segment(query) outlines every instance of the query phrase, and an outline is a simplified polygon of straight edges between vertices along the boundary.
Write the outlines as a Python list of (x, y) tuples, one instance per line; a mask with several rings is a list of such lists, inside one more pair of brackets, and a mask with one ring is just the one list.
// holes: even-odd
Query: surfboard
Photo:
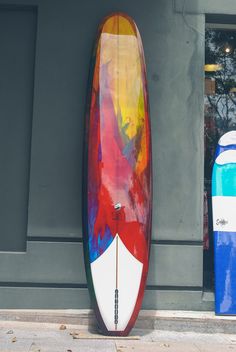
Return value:
[(142, 303), (148, 270), (151, 229), (152, 180), (151, 167), (151, 142), (146, 72), (143, 49), (139, 32), (133, 20), (125, 14), (115, 13), (104, 19), (99, 28), (92, 61), (93, 61), (90, 77), (90, 89), (86, 122), (84, 173), (84, 209), (83, 220), (84, 252), (87, 280), (92, 303), (101, 331), (107, 335), (126, 336), (133, 326), (138, 315)]
[(229, 315), (236, 314), (236, 131), (230, 131), (222, 136), (218, 143), (212, 178), (212, 199), (213, 221), (214, 245), (215, 267), (215, 310), (216, 314)]

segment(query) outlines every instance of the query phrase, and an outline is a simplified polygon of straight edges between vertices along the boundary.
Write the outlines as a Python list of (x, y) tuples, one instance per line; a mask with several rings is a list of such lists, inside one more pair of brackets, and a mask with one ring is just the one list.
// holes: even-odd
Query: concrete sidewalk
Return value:
[[(112, 352), (172, 352), (211, 352), (236, 351), (236, 334), (222, 334), (218, 333), (212, 334), (208, 334), (189, 332), (179, 332), (142, 329), (143, 330), (135, 329), (132, 331), (131, 338), (121, 339), (117, 339), (101, 338), (101, 336), (97, 336), (95, 332), (88, 331), (85, 326), (71, 324), (64, 325), (52, 323), (24, 322), (10, 321), (0, 321), (0, 352), (7, 352), (13, 351), (22, 352), (89, 352), (93, 351)], [(137, 335), (139, 339), (132, 339)]]
[[(187, 311), (149, 310), (141, 310), (135, 325), (135, 329), (175, 331), (182, 332), (214, 333), (236, 334), (236, 316), (216, 316), (214, 312)], [(95, 329), (97, 324), (94, 314), (92, 310), (78, 309), (47, 310), (29, 309), (24, 310), (20, 309), (0, 310), (0, 321), (9, 321), (47, 323), (63, 324), (72, 325), (74, 324)]]

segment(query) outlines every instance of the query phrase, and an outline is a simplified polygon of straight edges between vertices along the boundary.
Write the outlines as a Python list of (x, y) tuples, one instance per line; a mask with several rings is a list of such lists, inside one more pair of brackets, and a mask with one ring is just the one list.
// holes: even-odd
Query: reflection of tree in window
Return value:
[[(213, 251), (212, 230), (211, 207), (211, 185), (212, 169), (214, 161), (215, 150), (219, 139), (227, 131), (236, 129), (236, 30), (214, 29), (210, 28), (206, 29), (205, 46), (205, 120), (204, 138), (205, 146), (204, 185), (205, 187), (204, 199), (204, 249), (206, 249), (204, 256), (204, 287), (212, 289), (214, 284), (213, 271)], [(209, 220), (205, 222), (205, 216)]]
[(236, 126), (236, 49), (236, 31), (214, 30), (210, 29), (206, 31), (206, 50), (205, 54), (206, 60), (206, 79), (209, 79), (215, 82), (215, 90), (210, 91), (206, 96), (208, 105), (213, 108), (216, 124), (218, 131), (221, 135)]
[(218, 30), (206, 29), (205, 52), (205, 122), (205, 178), (210, 181), (211, 177), (211, 171), (213, 163), (215, 148), (217, 144), (219, 137), (230, 130), (236, 129), (236, 30)]

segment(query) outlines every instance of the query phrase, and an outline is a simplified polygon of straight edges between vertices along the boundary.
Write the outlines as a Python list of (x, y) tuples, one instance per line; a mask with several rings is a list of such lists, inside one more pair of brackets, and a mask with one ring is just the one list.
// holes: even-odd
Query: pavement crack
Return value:
[(197, 346), (194, 342), (193, 346), (197, 348), (196, 349), (200, 352), (202, 352), (199, 346)]

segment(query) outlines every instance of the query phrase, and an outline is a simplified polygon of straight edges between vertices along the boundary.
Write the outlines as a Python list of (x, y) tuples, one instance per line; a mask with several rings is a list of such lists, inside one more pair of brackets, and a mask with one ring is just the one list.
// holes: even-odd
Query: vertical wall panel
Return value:
[(27, 219), (28, 209), (29, 169), (31, 134), (34, 65), (36, 24), (36, 11), (32, 8), (26, 9), (15, 8), (8, 9), (4, 8), (0, 9), (0, 118), (0, 232), (0, 250), (15, 251), (24, 251), (26, 246)]
[(235, 15), (236, 11), (235, 0), (223, 0), (225, 1), (219, 0), (187, 0), (189, 1), (183, 0), (174, 0), (174, 5), (175, 11), (179, 12), (182, 14), (183, 12), (188, 13), (202, 14), (206, 13), (217, 14), (229, 14)]
[[(38, 8), (34, 95), (28, 227), (28, 246), (26, 254), (0, 253), (0, 307), (16, 308), (89, 307), (89, 299), (84, 286), (85, 280), (82, 259), (82, 246), (79, 239), (82, 233), (81, 219), (82, 177), (82, 156), (84, 116), (88, 74), (92, 48), (98, 26), (103, 17), (114, 11), (123, 11), (135, 19), (141, 33), (146, 57), (152, 126), (154, 186), (153, 203), (153, 240), (167, 241), (165, 245), (153, 244), (149, 280), (149, 285), (143, 307), (152, 308), (201, 309), (202, 249), (203, 149), (203, 93), (204, 35), (204, 15), (184, 15), (174, 11), (172, 0), (151, 0), (147, 2), (131, 0), (100, 0), (98, 4), (92, 0), (0, 0), (0, 4), (36, 4)], [(34, 11), (19, 10), (12, 7), (11, 11), (2, 11), (1, 30), (5, 63), (1, 57), (0, 73), (4, 78), (0, 93), (6, 103), (0, 103), (1, 156), (0, 191), (0, 242), (5, 244), (8, 237), (9, 242), (5, 249), (24, 247), (27, 218), (28, 178), (29, 172), (31, 111), (33, 91), (33, 62), (36, 16)], [(14, 43), (14, 55), (6, 55), (9, 44)], [(6, 39), (7, 32), (14, 33), (13, 40)], [(185, 276), (184, 267), (189, 271)], [(8, 95), (4, 90), (8, 86)], [(6, 211), (7, 201), (10, 207)]]
[[(93, 41), (87, 40), (88, 30), (86, 25), (80, 24), (83, 16), (83, 3), (78, 2), (75, 8), (73, 2), (59, 1), (41, 1), (38, 12), (38, 27), (35, 83), (34, 120), (33, 124), (32, 145), (31, 179), (30, 188), (28, 237), (66, 237), (70, 238), (81, 237), (82, 233), (81, 214), (82, 182), (82, 158), (84, 117), (90, 49)], [(87, 51), (89, 55), (85, 55), (84, 46)]]

